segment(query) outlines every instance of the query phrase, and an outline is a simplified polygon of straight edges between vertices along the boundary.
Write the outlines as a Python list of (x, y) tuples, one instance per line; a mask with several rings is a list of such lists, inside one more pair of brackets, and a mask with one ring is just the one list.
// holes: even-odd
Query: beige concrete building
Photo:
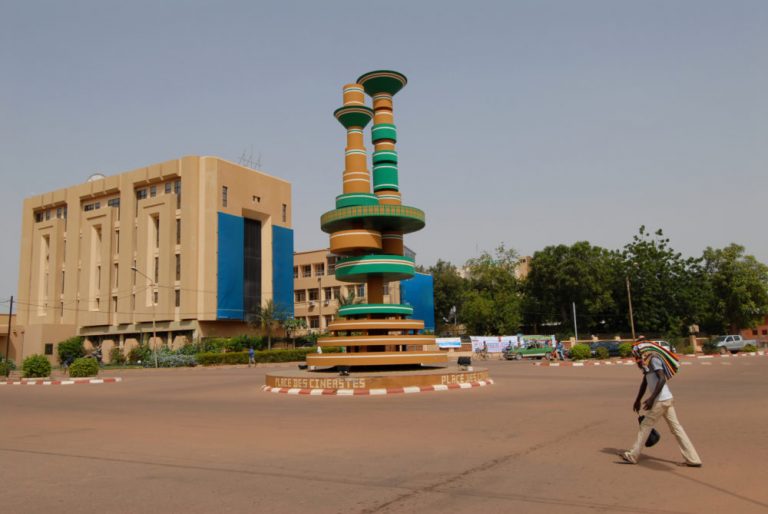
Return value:
[(23, 342), (24, 356), (35, 353), (55, 354), (54, 344), (74, 335), (85, 335), (90, 341), (101, 344), (105, 358), (113, 345), (126, 348), (148, 340), (154, 325), (158, 336), (155, 342), (178, 345), (198, 337), (241, 334), (247, 330), (246, 320), (269, 298), (292, 310), (293, 233), (291, 229), (291, 185), (284, 180), (214, 157), (188, 156), (108, 177), (98, 176), (75, 186), (28, 198), (24, 201), (18, 289), (18, 329)]
[[(294, 253), (293, 279), (294, 283), (294, 316), (305, 320), (308, 328), (307, 332), (321, 333), (325, 332), (328, 326), (335, 318), (338, 311), (340, 297), (347, 298), (351, 292), (355, 294), (355, 299), (367, 304), (367, 292), (364, 284), (355, 284), (338, 281), (335, 277), (335, 267), (337, 256), (331, 254), (329, 248)], [(384, 283), (384, 303), (400, 303), (400, 282)]]

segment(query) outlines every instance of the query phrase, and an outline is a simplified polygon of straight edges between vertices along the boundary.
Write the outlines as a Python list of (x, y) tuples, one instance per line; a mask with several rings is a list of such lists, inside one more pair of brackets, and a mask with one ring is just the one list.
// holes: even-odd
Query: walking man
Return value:
[[(642, 335), (633, 347), (632, 352), (638, 366), (643, 371), (643, 378), (632, 410), (638, 413), (642, 409), (646, 410), (644, 417), (640, 425), (635, 443), (631, 449), (619, 454), (626, 463), (637, 464), (643, 446), (656, 422), (663, 417), (666, 421), (672, 433), (675, 437), (684, 459), (683, 465), (691, 467), (702, 467), (702, 462), (694, 447), (677, 418), (673, 403), (673, 397), (667, 383), (668, 379), (675, 375), (679, 367), (679, 363), (675, 355), (659, 345), (645, 341)], [(650, 391), (649, 396), (643, 401), (646, 391)]]
[(250, 368), (253, 365), (255, 365), (255, 352), (253, 347), (251, 346), (248, 351), (249, 359), (248, 367)]

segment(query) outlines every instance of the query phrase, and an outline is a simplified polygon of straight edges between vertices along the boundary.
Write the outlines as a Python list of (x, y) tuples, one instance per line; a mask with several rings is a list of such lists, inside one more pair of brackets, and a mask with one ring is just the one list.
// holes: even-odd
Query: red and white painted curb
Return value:
[(321, 396), (372, 396), (398, 394), (410, 394), (437, 391), (444, 391), (456, 389), (468, 389), (478, 387), (483, 387), (494, 383), (491, 378), (485, 381), (471, 382), (443, 385), (417, 386), (394, 388), (366, 389), (310, 389), (263, 386), (262, 390), (266, 392), (278, 394)]
[(53, 380), (36, 380), (24, 379), (17, 381), (5, 380), (7, 381), (0, 381), (0, 386), (7, 385), (19, 386), (40, 385), (68, 385), (91, 384), (100, 384), (121, 382), (123, 378), (117, 377), (110, 377), (112, 378), (94, 379), (75, 379)]
[[(590, 360), (581, 362), (575, 361), (554, 361), (550, 362), (536, 361), (532, 363), (534, 366), (548, 367), (574, 367), (597, 366), (619, 366), (623, 365), (627, 366), (631, 366), (635, 365), (635, 360), (625, 360), (601, 361), (594, 361)], [(726, 358), (724, 359), (766, 356), (768, 353), (763, 351), (754, 352), (730, 354), (702, 355), (683, 355), (682, 357), (690, 360), (681, 360), (681, 365), (690, 365), (694, 363), (705, 365), (712, 364), (709, 362), (703, 362), (699, 360)], [(731, 363), (722, 362), (721, 364), (726, 365)]]

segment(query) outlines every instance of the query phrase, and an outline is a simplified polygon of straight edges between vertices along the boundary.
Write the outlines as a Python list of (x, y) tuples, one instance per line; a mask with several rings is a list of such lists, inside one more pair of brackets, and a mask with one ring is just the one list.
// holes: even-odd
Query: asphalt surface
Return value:
[(536, 367), (527, 362), (487, 361), (495, 385), (481, 388), (378, 397), (314, 397), (264, 393), (259, 389), (269, 368), (236, 368), (161, 370), (123, 370), (107, 374), (123, 376), (124, 382), (113, 384), (58, 386), (0, 386), (0, 511), (9, 513), (92, 512), (266, 512), (297, 513), (506, 512), (577, 513), (768, 512), (766, 425), (768, 421), (768, 356), (687, 365), (671, 383), (678, 415), (705, 464), (700, 470), (676, 465), (683, 460), (665, 424), (659, 427), (663, 439), (634, 466), (622, 463), (616, 454), (634, 441), (637, 422), (631, 406), (641, 377), (633, 366), (569, 367)]

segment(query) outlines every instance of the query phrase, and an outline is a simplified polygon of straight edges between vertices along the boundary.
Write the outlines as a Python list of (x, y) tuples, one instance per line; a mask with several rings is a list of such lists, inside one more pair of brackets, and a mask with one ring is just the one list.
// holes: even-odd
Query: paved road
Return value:
[(248, 368), (122, 371), (123, 383), (75, 386), (0, 386), (0, 511), (9, 513), (92, 512), (263, 512), (300, 513), (503, 512), (566, 513), (623, 512), (634, 513), (707, 512), (751, 513), (768, 511), (766, 424), (768, 420), (768, 356), (687, 366), (671, 384), (679, 416), (705, 463), (702, 469), (679, 468), (680, 456), (666, 426), (661, 427), (662, 440), (636, 467), (620, 463), (615, 453), (632, 442), (637, 424), (631, 409), (640, 373), (632, 367), (545, 368), (522, 362), (488, 361), (495, 384), (486, 388), (383, 397), (299, 397), (264, 393), (260, 389), (267, 368)]

